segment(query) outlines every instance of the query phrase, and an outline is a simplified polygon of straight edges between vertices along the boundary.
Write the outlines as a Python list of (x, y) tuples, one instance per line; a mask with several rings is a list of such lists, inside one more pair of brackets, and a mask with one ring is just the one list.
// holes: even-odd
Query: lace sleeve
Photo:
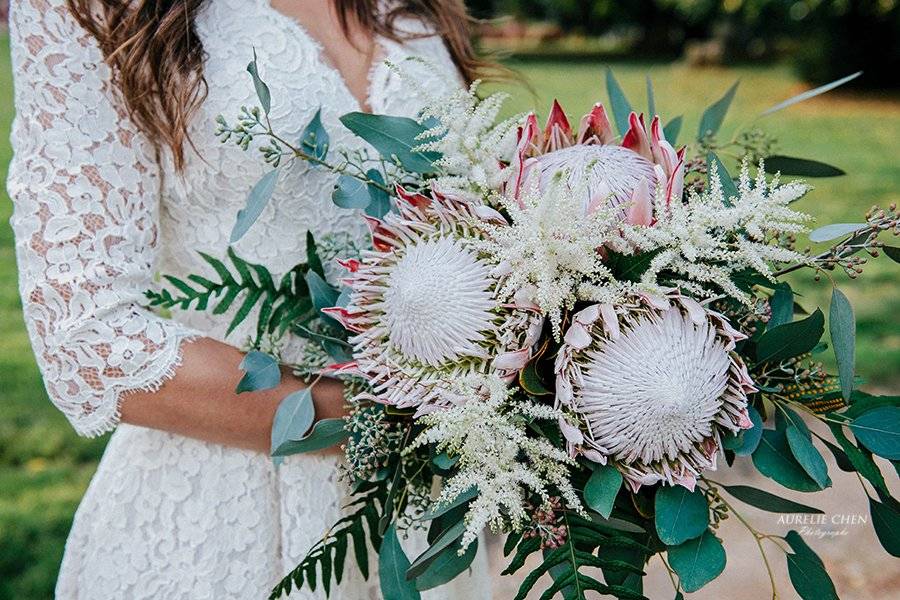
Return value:
[(77, 25), (62, 0), (13, 0), (10, 21), (16, 113), (12, 135), (14, 153), (7, 186), (15, 208), (12, 216), (24, 317), (49, 396), (81, 435), (99, 435), (118, 424), (120, 396), (130, 391), (156, 389), (179, 365), (181, 342), (194, 333), (174, 322), (156, 316), (141, 306), (144, 290), (150, 287), (158, 238), (157, 222), (160, 176), (152, 147), (127, 118), (110, 85), (110, 73), (93, 38)]

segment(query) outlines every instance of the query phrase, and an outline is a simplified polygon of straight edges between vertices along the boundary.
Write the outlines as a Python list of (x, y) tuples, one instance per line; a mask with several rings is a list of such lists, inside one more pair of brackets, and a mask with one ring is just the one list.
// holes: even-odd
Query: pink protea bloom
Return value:
[(365, 251), (359, 260), (338, 261), (348, 272), (343, 282), (352, 290), (348, 306), (324, 309), (354, 334), (349, 340), (353, 347), (354, 364), (342, 366), (360, 373), (368, 379), (374, 392), (369, 398), (400, 407), (416, 407), (421, 413), (454, 403), (448, 388), (455, 379), (476, 373), (494, 373), (510, 381), (529, 360), (543, 320), (530, 306), (502, 303), (496, 298), (497, 279), (492, 267), (469, 243), (481, 235), (480, 223), (498, 218), (498, 213), (459, 199), (436, 193), (426, 196), (397, 189), (397, 213), (389, 213), (383, 220), (368, 218), (373, 240), (373, 250)]
[(612, 462), (632, 489), (659, 482), (693, 488), (699, 475), (706, 469), (715, 469), (723, 432), (736, 433), (752, 426), (747, 411), (747, 394), (756, 390), (741, 359), (734, 350), (735, 342), (746, 337), (732, 328), (722, 315), (710, 310), (691, 299), (674, 294), (667, 297), (638, 295), (620, 305), (591, 305), (574, 315), (556, 362), (558, 405), (570, 414), (560, 425), (571, 452), (600, 463)]
[(654, 221), (654, 199), (659, 188), (665, 205), (682, 198), (684, 183), (684, 149), (677, 151), (665, 138), (659, 117), (654, 115), (648, 130), (643, 116), (632, 112), (629, 117), (629, 128), (618, 145), (603, 104), (597, 103), (591, 112), (583, 117), (577, 134), (572, 128), (559, 104), (555, 101), (543, 132), (539, 129), (535, 115), (531, 113), (519, 130), (516, 152), (507, 183), (507, 193), (517, 200), (524, 185), (530, 184), (535, 176), (539, 186), (544, 190), (552, 177), (566, 172), (573, 188), (586, 189), (585, 212), (589, 214), (604, 206), (622, 207), (622, 216), (629, 224), (650, 226)]

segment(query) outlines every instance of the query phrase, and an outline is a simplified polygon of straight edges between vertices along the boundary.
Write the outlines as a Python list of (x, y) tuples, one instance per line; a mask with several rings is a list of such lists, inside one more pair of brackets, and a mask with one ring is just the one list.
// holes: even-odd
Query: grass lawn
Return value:
[[(0, 194), (0, 429), (0, 598), (51, 598), (56, 571), (72, 515), (106, 441), (78, 439), (45, 397), (22, 323), (16, 283), (12, 234), (7, 223), (12, 207), (3, 190)], [(761, 123), (781, 140), (780, 153), (819, 159), (846, 169), (848, 177), (815, 181), (816, 189), (801, 206), (817, 215), (822, 223), (858, 220), (871, 204), (900, 201), (900, 164), (896, 158), (900, 136), (900, 101), (836, 93), (769, 117)], [(786, 68), (744, 68), (728, 70), (690, 70), (683, 66), (626, 63), (612, 66), (634, 105), (644, 105), (644, 75), (649, 73), (655, 81), (658, 110), (668, 117), (685, 114), (682, 140), (696, 129), (700, 112), (738, 77), (743, 81), (724, 130), (726, 135), (765, 108), (803, 89)], [(873, 389), (900, 390), (900, 323), (897, 316), (897, 266), (882, 258), (855, 286), (842, 286), (853, 302), (859, 319), (858, 370)], [(519, 67), (534, 86), (535, 98), (521, 93), (509, 110), (524, 110), (536, 104), (544, 115), (551, 99), (557, 96), (573, 117), (578, 117), (598, 99), (604, 99), (602, 65), (530, 62)], [(6, 35), (0, 33), (0, 176), (4, 181), (10, 152), (7, 133), (12, 115), (11, 79)], [(794, 279), (806, 305), (826, 307), (831, 288), (825, 283), (815, 285), (806, 274)]]

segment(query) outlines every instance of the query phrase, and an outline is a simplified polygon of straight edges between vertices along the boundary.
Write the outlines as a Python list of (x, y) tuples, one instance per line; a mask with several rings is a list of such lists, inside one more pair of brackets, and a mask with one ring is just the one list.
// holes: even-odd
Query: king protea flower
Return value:
[(602, 206), (622, 207), (622, 215), (628, 223), (635, 225), (649, 225), (653, 224), (654, 204), (658, 188), (665, 205), (682, 198), (684, 179), (684, 149), (677, 151), (666, 141), (658, 115), (653, 117), (648, 131), (642, 114), (630, 113), (629, 127), (620, 144), (615, 143), (616, 138), (603, 105), (599, 103), (582, 120), (576, 135), (559, 104), (555, 101), (543, 132), (539, 129), (535, 115), (531, 113), (519, 131), (517, 148), (507, 186), (507, 193), (517, 199), (525, 186), (535, 177), (540, 187), (544, 188), (553, 176), (566, 171), (573, 186), (586, 184), (585, 213), (590, 214)]
[(481, 258), (468, 242), (481, 235), (480, 221), (502, 218), (495, 210), (436, 193), (428, 197), (397, 189), (397, 213), (390, 213), (382, 220), (368, 218), (373, 239), (373, 249), (363, 253), (360, 260), (340, 261), (350, 274), (343, 281), (351, 290), (349, 305), (324, 310), (356, 334), (350, 338), (355, 364), (342, 367), (355, 369), (370, 380), (375, 400), (401, 407), (419, 407), (420, 412), (452, 401), (449, 383), (463, 375), (495, 373), (510, 380), (529, 361), (542, 321), (533, 308), (501, 303), (496, 296), (497, 278), (492, 274), (493, 266)]
[(752, 426), (747, 410), (747, 394), (756, 390), (740, 357), (734, 352), (735, 342), (747, 337), (732, 328), (725, 318), (691, 299), (675, 295), (664, 297), (638, 295), (619, 306), (592, 304), (574, 315), (556, 362), (558, 404), (569, 411), (572, 418), (559, 421), (571, 451), (603, 465), (609, 460), (620, 470), (632, 489), (660, 481), (693, 489), (699, 474), (706, 469), (715, 469), (722, 432), (736, 433)]

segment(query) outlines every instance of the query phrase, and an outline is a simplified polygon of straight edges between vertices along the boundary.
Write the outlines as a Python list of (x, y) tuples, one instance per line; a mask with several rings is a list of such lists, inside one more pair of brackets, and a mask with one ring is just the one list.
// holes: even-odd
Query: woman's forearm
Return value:
[[(307, 387), (304, 382), (288, 373), (283, 375), (281, 384), (274, 389), (236, 394), (235, 389), (242, 375), (239, 365), (244, 355), (234, 347), (207, 337), (185, 344), (183, 348), (183, 361), (173, 377), (155, 392), (141, 391), (128, 394), (122, 399), (121, 416), (122, 422), (166, 431), (206, 441), (268, 453), (270, 448), (270, 433), (275, 412), (281, 400), (288, 394)], [(344, 413), (343, 389), (341, 382), (323, 377), (313, 388), (313, 398), (317, 419), (341, 417)]]

